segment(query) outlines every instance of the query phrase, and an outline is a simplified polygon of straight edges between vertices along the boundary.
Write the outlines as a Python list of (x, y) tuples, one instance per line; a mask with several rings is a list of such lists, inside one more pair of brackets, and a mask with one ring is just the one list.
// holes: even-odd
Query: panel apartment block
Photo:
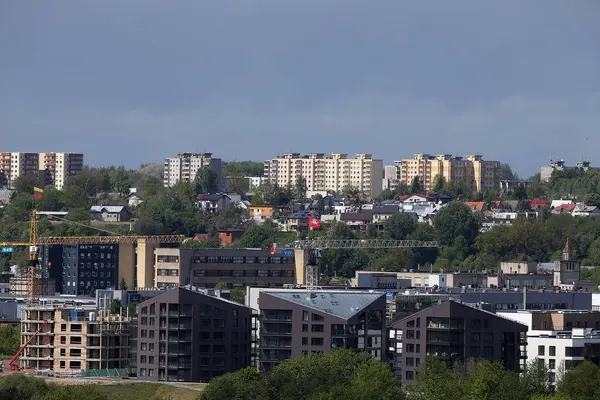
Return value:
[(465, 362), (468, 358), (482, 359), (502, 363), (506, 370), (520, 371), (526, 360), (525, 350), (527, 326), (463, 304), (452, 301), (447, 301), (425, 309), (393, 323), (390, 332), (391, 342), (390, 346), (394, 372), (404, 385), (409, 386), (414, 384), (417, 370), (427, 356), (440, 357), (450, 367), (456, 362)]
[(164, 164), (164, 177), (163, 182), (165, 187), (171, 187), (181, 181), (188, 182), (193, 182), (199, 169), (204, 167), (212, 169), (216, 174), (219, 188), (222, 188), (223, 177), (222, 176), (222, 163), (220, 158), (213, 158), (212, 153), (177, 153), (176, 157), (170, 158), (166, 158)]
[(259, 362), (261, 371), (269, 371), (276, 365), (298, 355), (304, 354), (328, 352), (330, 349), (345, 348), (367, 351), (377, 360), (387, 360), (386, 339), (386, 299), (384, 293), (324, 291), (313, 292), (301, 290), (295, 290), (290, 292), (264, 291), (259, 294), (260, 323)]
[(183, 288), (176, 288), (147, 300), (138, 306), (138, 325), (137, 374), (138, 378), (153, 381), (183, 381), (204, 382), (226, 373), (250, 366), (251, 348), (251, 309), (233, 302)]
[(441, 154), (433, 155), (422, 153), (414, 154), (414, 158), (401, 160), (401, 176), (400, 181), (409, 186), (415, 177), (419, 177), (424, 187), (425, 191), (429, 191), (433, 188), (435, 177), (439, 175), (444, 178), (446, 182), (461, 180), (469, 184), (473, 190), (479, 192), (498, 187), (498, 182), (497, 171), (500, 165), (498, 161), (485, 161), (481, 155), (468, 155), (465, 160), (461, 157), (455, 157), (449, 154)]
[(367, 196), (373, 198), (379, 195), (382, 190), (383, 170), (382, 160), (373, 159), (372, 155), (364, 153), (357, 154), (355, 158), (349, 158), (347, 154), (337, 153), (326, 155), (322, 153), (312, 153), (304, 155), (297, 153), (285, 153), (265, 162), (264, 174), (269, 182), (281, 186), (294, 185), (302, 179), (304, 180), (308, 191), (331, 191), (340, 192), (348, 185), (359, 189)]
[(194, 286), (212, 288), (222, 281), (230, 287), (258, 286), (271, 287), (281, 287), (285, 284), (294, 284), (296, 272), (295, 257), (282, 255), (272, 256), (269, 250), (224, 248), (218, 249), (188, 249), (159, 248), (155, 249), (155, 266), (154, 287), (165, 288), (171, 288), (190, 284)]

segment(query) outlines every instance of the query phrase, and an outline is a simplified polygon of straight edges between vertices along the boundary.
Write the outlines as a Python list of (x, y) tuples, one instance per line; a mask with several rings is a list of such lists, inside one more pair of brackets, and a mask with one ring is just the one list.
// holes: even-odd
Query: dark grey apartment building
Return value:
[(75, 245), (45, 246), (41, 255), (41, 264), (46, 270), (49, 277), (54, 279), (56, 283), (56, 291), (64, 294), (81, 295), (93, 295), (96, 289), (117, 288), (118, 278), (119, 245)]
[(271, 255), (270, 250), (235, 248), (203, 249), (180, 249), (159, 248), (155, 249), (155, 287), (162, 288), (169, 288), (191, 284), (193, 286), (211, 288), (224, 281), (229, 287), (259, 286), (268, 287), (282, 287), (286, 284), (294, 284), (296, 271), (295, 260), (293, 251), (288, 255)]
[(268, 371), (278, 364), (298, 355), (327, 352), (331, 349), (346, 348), (368, 351), (377, 360), (387, 360), (386, 337), (386, 298), (384, 293), (332, 291), (318, 291), (294, 290), (292, 291), (263, 291), (259, 296), (260, 319), (259, 340), (259, 366), (262, 371)]
[(137, 356), (137, 378), (152, 381), (180, 381), (203, 382), (226, 373), (250, 366), (251, 350), (251, 309), (239, 304), (190, 289), (176, 288), (158, 295), (138, 305)]
[(390, 358), (395, 375), (400, 379), (403, 385), (409, 386), (414, 384), (417, 371), (422, 361), (428, 356), (440, 357), (450, 367), (457, 361), (463, 362), (470, 358), (501, 362), (507, 370), (520, 371), (526, 361), (526, 338), (527, 326), (504, 318), (489, 312), (478, 309), (451, 300), (424, 309), (398, 321), (392, 323), (390, 330)]

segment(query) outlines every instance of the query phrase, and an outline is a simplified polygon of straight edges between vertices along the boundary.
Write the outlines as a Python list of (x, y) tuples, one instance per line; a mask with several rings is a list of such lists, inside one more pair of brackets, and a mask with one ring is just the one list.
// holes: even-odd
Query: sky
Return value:
[(143, 163), (158, 162), (181, 151), (211, 152), (224, 160), (266, 160), (281, 152), (369, 153), (387, 163), (419, 153), (482, 154), (484, 158), (509, 163), (520, 176), (531, 176), (552, 158), (564, 158), (568, 165), (587, 158), (600, 167), (600, 39), (600, 2), (596, 0), (426, 0), (176, 0), (142, 0), (64, 1), (6, 0), (0, 2), (0, 151), (82, 151), (89, 166), (122, 165), (134, 168)]

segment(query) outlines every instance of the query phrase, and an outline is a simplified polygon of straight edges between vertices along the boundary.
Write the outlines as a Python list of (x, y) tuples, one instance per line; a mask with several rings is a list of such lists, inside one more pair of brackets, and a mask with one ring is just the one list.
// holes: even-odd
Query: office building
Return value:
[(304, 155), (297, 153), (281, 154), (270, 160), (265, 161), (265, 176), (271, 184), (282, 186), (293, 185), (303, 180), (308, 192), (324, 192), (333, 191), (340, 194), (345, 187), (351, 186), (360, 189), (366, 197), (375, 198), (382, 191), (383, 169), (382, 160), (373, 159), (372, 155), (364, 153), (357, 154), (355, 158), (348, 158), (348, 154), (335, 153), (329, 156), (322, 153), (312, 153)]
[(393, 165), (387, 165), (383, 167), (383, 175), (382, 190), (394, 190), (398, 185), (400, 181), (401, 177), (401, 161), (395, 161)]
[(450, 367), (457, 362), (464, 362), (471, 358), (500, 362), (506, 370), (520, 371), (525, 365), (525, 350), (527, 326), (482, 310), (452, 301), (446, 301), (440, 304), (426, 308), (393, 323), (390, 330), (390, 356), (394, 373), (405, 386), (414, 385), (417, 371), (421, 363), (429, 356), (439, 357)]
[(222, 170), (222, 166), (221, 159), (217, 158), (213, 158), (212, 153), (177, 153), (176, 157), (170, 158), (166, 158), (164, 164), (164, 187), (174, 187), (179, 181), (188, 182), (194, 182), (197, 172), (201, 168), (209, 168), (213, 170), (217, 177), (217, 181), (218, 189), (222, 189), (223, 185)]
[(571, 310), (553, 311), (531, 310), (520, 310), (511, 312), (502, 312), (497, 315), (525, 324), (528, 328), (527, 341), (527, 359), (529, 363), (539, 360), (544, 362), (549, 371), (549, 381), (554, 387), (561, 373), (571, 370), (584, 360), (588, 360), (598, 364), (600, 360), (600, 311), (581, 311)]
[(194, 286), (212, 288), (223, 281), (229, 287), (259, 286), (268, 287), (282, 287), (286, 284), (305, 283), (297, 279), (296, 260), (301, 268), (300, 275), (303, 279), (303, 271), (302, 256), (297, 261), (295, 254), (303, 252), (290, 250), (290, 255), (272, 255), (270, 251), (261, 249), (227, 248), (213, 249), (157, 248), (154, 253), (155, 259), (152, 287), (163, 288), (172, 288), (190, 284)]
[(386, 345), (386, 298), (384, 293), (337, 291), (321, 290), (317, 291), (296, 290), (292, 291), (261, 291), (259, 295), (260, 325), (259, 362), (261, 371), (269, 371), (276, 365), (298, 355), (327, 352), (331, 349), (346, 348), (367, 351), (377, 360), (383, 361), (387, 360)]
[(403, 159), (401, 162), (401, 176), (400, 181), (408, 185), (411, 184), (415, 177), (419, 177), (423, 185), (425, 191), (432, 191), (436, 176), (442, 176), (446, 182), (462, 180), (466, 182), (474, 191), (479, 192), (498, 187), (498, 178), (497, 173), (500, 163), (497, 161), (485, 161), (481, 155), (468, 155), (465, 160), (463, 157), (455, 157), (449, 154), (440, 154), (434, 155), (418, 153), (411, 159)]
[(45, 172), (46, 183), (44, 184), (53, 186), (58, 189), (62, 189), (68, 182), (69, 178), (81, 172), (84, 164), (83, 154), (79, 153), (63, 153), (39, 153), (39, 170)]
[(138, 340), (137, 374), (138, 378), (153, 381), (180, 381), (207, 382), (212, 378), (250, 366), (251, 348), (251, 309), (242, 305), (186, 288), (176, 288), (151, 298), (138, 305)]

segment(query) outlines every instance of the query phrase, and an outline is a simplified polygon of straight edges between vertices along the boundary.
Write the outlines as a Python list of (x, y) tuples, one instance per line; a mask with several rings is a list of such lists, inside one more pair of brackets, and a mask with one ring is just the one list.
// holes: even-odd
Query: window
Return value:
[(311, 331), (314, 332), (324, 332), (324, 325), (320, 324), (313, 324), (311, 327)]
[(303, 324), (302, 327), (302, 332), (308, 332), (308, 324)]
[(61, 348), (60, 351), (60, 356), (66, 356), (66, 350), (65, 348)]
[(545, 346), (543, 345), (539, 345), (538, 348), (538, 356), (544, 356), (545, 354)]
[(407, 381), (411, 381), (414, 380), (414, 371), (407, 370), (406, 372), (405, 370), (405, 378)]
[(553, 356), (552, 357), (556, 356), (556, 347), (554, 346), (549, 346), (549, 356)]
[(409, 343), (407, 344), (406, 345), (406, 352), (409, 353), (414, 353), (415, 348), (414, 345), (414, 344)]
[(302, 345), (304, 346), (308, 345), (308, 337), (302, 337)]
[(142, 342), (141, 345), (141, 351), (147, 351), (147, 343)]
[(407, 357), (406, 360), (406, 365), (407, 367), (411, 367), (414, 366), (414, 358), (410, 357)]
[(80, 344), (82, 343), (82, 339), (81, 336), (71, 336), (70, 341), (71, 344)]
[(406, 339), (414, 339), (415, 337), (415, 331), (413, 330), (407, 330), (406, 333)]
[(70, 361), (69, 366), (70, 369), (81, 369), (81, 361)]
[(64, 361), (60, 361), (60, 368), (63, 369), (66, 367), (66, 362)]
[(81, 357), (82, 353), (80, 348), (76, 349), (70, 349), (70, 356), (73, 357)]
[(320, 315), (316, 314), (313, 313), (312, 316), (312, 321), (324, 321), (324, 317)]
[(312, 339), (311, 337), (311, 346), (323, 346), (324, 340), (323, 338), (317, 338), (313, 337)]
[(493, 333), (484, 333), (483, 336), (483, 340), (486, 342), (493, 342)]
[(472, 319), (471, 322), (471, 328), (474, 329), (481, 329), (481, 320), (479, 319)]
[(479, 342), (480, 340), (480, 333), (472, 333), (471, 340), (474, 342)]
[(548, 369), (552, 370), (556, 368), (556, 360), (554, 359), (549, 359), (548, 368)]
[(140, 363), (142, 364), (146, 364), (147, 362), (147, 357), (145, 355), (141, 355), (140, 359)]
[(304, 321), (308, 321), (309, 319), (309, 315), (308, 311), (302, 311), (302, 320)]

